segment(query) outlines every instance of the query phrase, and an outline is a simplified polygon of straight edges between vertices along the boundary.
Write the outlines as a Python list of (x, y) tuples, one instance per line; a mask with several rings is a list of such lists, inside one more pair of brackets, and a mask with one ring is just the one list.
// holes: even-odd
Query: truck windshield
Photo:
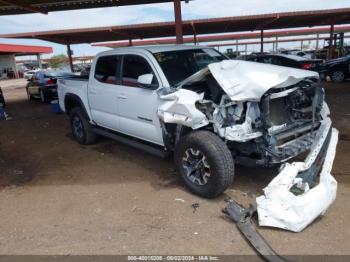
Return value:
[(172, 86), (174, 86), (207, 66), (207, 65), (227, 59), (226, 57), (214, 49), (208, 48), (204, 48), (202, 49), (186, 50), (168, 51), (164, 52), (154, 53), (156, 59), (163, 71), (168, 80), (169, 84)]

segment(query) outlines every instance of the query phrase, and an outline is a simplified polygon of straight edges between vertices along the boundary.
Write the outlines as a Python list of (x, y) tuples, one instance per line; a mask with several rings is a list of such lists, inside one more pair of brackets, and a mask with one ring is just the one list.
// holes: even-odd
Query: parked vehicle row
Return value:
[(333, 82), (340, 83), (350, 78), (350, 55), (340, 58), (329, 60), (325, 62), (319, 59), (312, 59), (295, 55), (275, 54), (268, 54), (254, 54), (242, 56), (238, 59), (249, 61), (257, 62), (261, 63), (278, 65), (288, 67), (297, 68), (314, 71), (319, 73), (322, 80), (326, 80), (328, 76)]

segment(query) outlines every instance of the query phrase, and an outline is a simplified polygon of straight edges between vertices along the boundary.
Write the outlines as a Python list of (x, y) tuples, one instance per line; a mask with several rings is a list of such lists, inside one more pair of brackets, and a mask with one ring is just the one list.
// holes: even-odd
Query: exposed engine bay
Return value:
[(203, 128), (209, 129), (225, 140), (233, 154), (237, 163), (250, 166), (262, 165), (267, 166), (284, 162), (308, 150), (311, 146), (322, 117), (320, 113), (324, 103), (324, 92), (317, 79), (312, 77), (302, 79), (298, 82), (289, 86), (268, 89), (258, 101), (233, 101), (210, 72), (206, 72), (195, 81), (189, 81), (181, 85), (181, 89), (160, 97), (165, 100), (176, 101), (178, 103), (166, 102), (159, 110), (159, 115), (164, 123), (180, 123), (194, 129)]

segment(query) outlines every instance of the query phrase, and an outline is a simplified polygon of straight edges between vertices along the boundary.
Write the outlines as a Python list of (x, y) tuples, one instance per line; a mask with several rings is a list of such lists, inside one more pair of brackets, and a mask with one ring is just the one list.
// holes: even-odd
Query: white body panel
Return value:
[(59, 79), (58, 82), (58, 86), (57, 90), (59, 99), (59, 104), (62, 110), (62, 111), (66, 112), (65, 105), (65, 96), (68, 94), (72, 94), (78, 96), (81, 100), (87, 112), (90, 119), (92, 119), (91, 114), (89, 108), (89, 103), (87, 95), (88, 89), (88, 81), (78, 80), (63, 79)]

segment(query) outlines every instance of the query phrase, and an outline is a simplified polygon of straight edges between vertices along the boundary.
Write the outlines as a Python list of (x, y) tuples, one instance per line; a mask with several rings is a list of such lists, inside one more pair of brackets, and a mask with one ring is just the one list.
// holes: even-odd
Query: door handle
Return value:
[(122, 93), (120, 94), (118, 94), (117, 97), (121, 99), (127, 99), (127, 98), (126, 94)]
[(92, 90), (91, 91), (90, 89), (89, 94), (94, 95), (98, 94), (97, 93), (96, 91)]

